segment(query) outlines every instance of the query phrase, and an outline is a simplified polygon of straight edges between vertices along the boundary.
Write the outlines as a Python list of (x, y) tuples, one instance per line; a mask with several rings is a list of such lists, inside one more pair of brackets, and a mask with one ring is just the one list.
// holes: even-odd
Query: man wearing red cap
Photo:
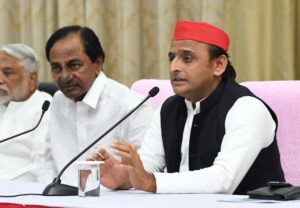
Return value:
[[(103, 149), (98, 149), (105, 159), (105, 163), (102, 167), (101, 184), (113, 189), (133, 187), (145, 191), (161, 193), (224, 193), (245, 194), (250, 190), (266, 185), (267, 181), (284, 181), (284, 176), (280, 162), (280, 157), (276, 140), (277, 117), (269, 107), (246, 88), (235, 82), (235, 71), (228, 58), (229, 39), (226, 33), (220, 29), (208, 23), (202, 23), (181, 21), (177, 22), (169, 53), (170, 67), (170, 79), (175, 95), (167, 99), (156, 114), (138, 154), (133, 145), (120, 141), (115, 141), (112, 145), (118, 155), (122, 158), (121, 162), (115, 160)], [(92, 159), (101, 160), (98, 155), (94, 154)]]

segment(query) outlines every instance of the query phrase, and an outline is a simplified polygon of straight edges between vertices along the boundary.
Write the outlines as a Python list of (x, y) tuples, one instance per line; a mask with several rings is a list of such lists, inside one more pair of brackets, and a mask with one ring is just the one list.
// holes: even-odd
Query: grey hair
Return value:
[(22, 62), (24, 67), (27, 72), (34, 72), (38, 73), (40, 67), (40, 63), (39, 59), (37, 55), (32, 48), (24, 44), (18, 43), (14, 43), (16, 44), (9, 44), (5, 45), (0, 48), (0, 52), (3, 52), (9, 55), (10, 56), (17, 58), (18, 60)]

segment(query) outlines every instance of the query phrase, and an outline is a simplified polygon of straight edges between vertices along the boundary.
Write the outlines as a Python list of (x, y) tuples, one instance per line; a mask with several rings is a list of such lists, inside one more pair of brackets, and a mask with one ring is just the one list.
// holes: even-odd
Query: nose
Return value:
[(61, 81), (66, 82), (70, 80), (70, 78), (71, 80), (73, 75), (72, 72), (64, 68), (61, 73), (60, 76)]
[(171, 62), (170, 64), (169, 71), (172, 72), (180, 71), (181, 67), (181, 63), (179, 59), (175, 57)]

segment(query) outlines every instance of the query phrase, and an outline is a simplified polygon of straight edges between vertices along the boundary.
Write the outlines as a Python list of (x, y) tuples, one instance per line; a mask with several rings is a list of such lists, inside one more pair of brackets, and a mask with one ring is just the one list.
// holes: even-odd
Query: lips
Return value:
[(76, 89), (76, 86), (72, 85), (70, 86), (62, 86), (60, 87), (61, 91), (66, 92), (70, 92)]
[(174, 78), (173, 81), (186, 81), (186, 79), (180, 78)]
[(61, 90), (67, 90), (76, 88), (77, 84), (75, 81), (69, 80), (67, 81), (60, 81), (59, 80), (58, 85), (60, 89)]
[(186, 82), (187, 80), (187, 79), (180, 77), (173, 77), (172, 79), (172, 83), (175, 84), (182, 84)]

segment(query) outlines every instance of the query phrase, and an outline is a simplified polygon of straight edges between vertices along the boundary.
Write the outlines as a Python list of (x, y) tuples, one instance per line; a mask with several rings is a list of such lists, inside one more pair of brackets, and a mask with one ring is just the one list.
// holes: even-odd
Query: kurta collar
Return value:
[(200, 113), (200, 102), (201, 102), (206, 98), (204, 98), (200, 101), (196, 102), (196, 106), (194, 109), (193, 104), (193, 103), (185, 98), (185, 102), (187, 109), (189, 112), (194, 111), (196, 113)]
[(107, 79), (106, 75), (101, 71), (92, 84), (92, 85), (85, 96), (82, 101), (75, 102), (75, 101), (66, 97), (67, 101), (67, 107), (64, 113), (62, 114), (67, 115), (71, 109), (72, 108), (77, 105), (81, 105), (84, 104), (89, 106), (94, 109), (95, 109), (97, 105), (102, 92)]
[(219, 99), (222, 93), (225, 86), (225, 80), (222, 80), (217, 87), (208, 97), (204, 98), (196, 103), (196, 107), (194, 109), (192, 102), (186, 99), (184, 100), (188, 111), (193, 111), (196, 113), (194, 114), (200, 113), (200, 111), (206, 110), (208, 109), (216, 103)]
[(223, 78), (215, 90), (204, 100), (200, 103), (201, 112), (204, 111), (208, 110), (210, 108), (216, 103), (217, 103), (221, 96), (226, 84), (226, 80), (223, 80)]
[(101, 72), (95, 80), (92, 85), (88, 92), (82, 101), (84, 103), (95, 109), (99, 101), (99, 99), (100, 97), (106, 82), (107, 78), (105, 74), (101, 71)]

